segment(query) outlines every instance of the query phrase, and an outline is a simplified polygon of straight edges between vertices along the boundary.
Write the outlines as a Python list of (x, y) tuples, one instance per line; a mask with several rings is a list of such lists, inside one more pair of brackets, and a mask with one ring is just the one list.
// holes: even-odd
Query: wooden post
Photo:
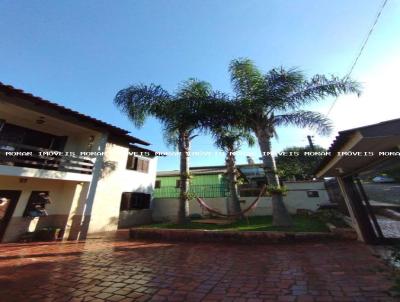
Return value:
[(358, 222), (355, 215), (355, 210), (347, 193), (345, 189), (345, 185), (341, 177), (337, 177), (337, 180), (342, 194), (346, 204), (351, 218), (353, 223), (353, 226), (357, 233), (359, 240), (364, 241), (363, 238)]
[(367, 212), (356, 189), (352, 175), (344, 178), (342, 177), (337, 178), (339, 185), (347, 206), (355, 228), (358, 235), (359, 240), (368, 243), (375, 243), (377, 240), (376, 235), (373, 228)]
[(365, 203), (366, 209), (368, 213), (371, 218), (375, 228), (375, 230), (379, 238), (380, 239), (384, 239), (384, 235), (383, 235), (382, 231), (371, 206), (367, 195), (363, 187), (359, 177), (356, 177), (356, 180), (357, 186), (363, 199)]

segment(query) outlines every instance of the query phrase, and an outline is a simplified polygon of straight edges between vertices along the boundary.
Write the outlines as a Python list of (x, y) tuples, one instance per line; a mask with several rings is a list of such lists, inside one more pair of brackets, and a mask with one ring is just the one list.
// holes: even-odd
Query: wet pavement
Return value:
[(367, 246), (357, 242), (345, 241), (318, 243), (259, 245), (246, 245), (197, 243), (169, 243), (126, 241), (106, 241), (94, 240), (85, 242), (10, 244), (0, 244), (0, 301), (250, 301), (398, 301), (387, 293), (392, 285), (389, 270), (380, 259), (373, 256)]
[(377, 215), (376, 218), (384, 236), (384, 237), (389, 238), (400, 238), (400, 221), (389, 218), (383, 216)]

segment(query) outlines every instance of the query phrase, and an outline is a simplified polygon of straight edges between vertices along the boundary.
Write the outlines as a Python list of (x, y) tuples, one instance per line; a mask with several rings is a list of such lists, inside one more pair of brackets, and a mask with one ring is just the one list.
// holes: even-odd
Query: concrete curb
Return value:
[(130, 228), (130, 239), (149, 240), (171, 241), (186, 242), (217, 242), (255, 244), (282, 243), (301, 242), (317, 242), (334, 240), (347, 239), (337, 235), (337, 234), (325, 232), (289, 232), (267, 231), (235, 231), (203, 230), (169, 229), (145, 228)]

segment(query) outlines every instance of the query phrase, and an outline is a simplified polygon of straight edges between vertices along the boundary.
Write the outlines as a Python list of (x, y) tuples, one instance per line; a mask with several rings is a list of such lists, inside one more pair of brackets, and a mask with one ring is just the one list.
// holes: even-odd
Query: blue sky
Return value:
[[(136, 129), (111, 103), (117, 91), (133, 83), (156, 83), (173, 92), (181, 81), (193, 77), (210, 82), (216, 90), (232, 92), (227, 67), (231, 59), (249, 56), (263, 71), (278, 66), (301, 68), (308, 75), (319, 73), (345, 75), (370, 27), (381, 3), (375, 0), (297, 1), (287, 0), (265, 1), (202, 0), (140, 1), (36, 1), (0, 0), (0, 81), (129, 130), (136, 136), (152, 142), (152, 148), (161, 151), (171, 150), (164, 145), (161, 126), (151, 118), (142, 129)], [(315, 142), (327, 147), (335, 136), (336, 131), (399, 117), (398, 71), (400, 67), (400, 1), (389, 1), (365, 51), (352, 75), (364, 84), (364, 94), (360, 99), (353, 96), (340, 98), (330, 116), (335, 124), (335, 132), (329, 137), (314, 136)], [(283, 128), (278, 130), (279, 140), (272, 143), (277, 152), (287, 146), (306, 145), (306, 135), (314, 133), (305, 129)], [(214, 151), (211, 138), (198, 136), (193, 142), (193, 151)], [(217, 157), (192, 157), (191, 165), (223, 164), (223, 156)], [(159, 170), (178, 169), (177, 157), (166, 157), (159, 160)], [(310, 108), (326, 113), (332, 100), (328, 99)], [(244, 150), (258, 157), (258, 148)], [(239, 161), (244, 162), (244, 156), (239, 156)]]

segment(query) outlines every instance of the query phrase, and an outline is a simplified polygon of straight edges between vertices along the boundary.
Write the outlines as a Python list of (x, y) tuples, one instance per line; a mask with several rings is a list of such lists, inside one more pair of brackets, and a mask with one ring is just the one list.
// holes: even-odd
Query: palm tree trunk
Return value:
[[(277, 188), (281, 188), (279, 178), (276, 171), (276, 167), (275, 160), (271, 152), (271, 142), (272, 134), (267, 130), (263, 127), (260, 127), (255, 133), (257, 137), (260, 148), (262, 155), (264, 170), (266, 177), (268, 185), (271, 185)], [(282, 193), (276, 192), (271, 192), (272, 198), (273, 222), (273, 226), (281, 226), (285, 227), (294, 225), (292, 219), (283, 201), (283, 197)]]
[(189, 161), (190, 143), (189, 134), (185, 131), (179, 133), (179, 139), (178, 146), (180, 154), (180, 195), (178, 213), (178, 224), (188, 223), (188, 211), (189, 213), (188, 205), (189, 183)]
[[(230, 197), (229, 196), (228, 210), (229, 214), (237, 214), (241, 212), (241, 208), (240, 203), (238, 191), (237, 180), (237, 176), (236, 172), (237, 172), (233, 150), (232, 150), (227, 153), (226, 160), (226, 165), (229, 185)], [(237, 218), (243, 218), (243, 215), (238, 215)]]

